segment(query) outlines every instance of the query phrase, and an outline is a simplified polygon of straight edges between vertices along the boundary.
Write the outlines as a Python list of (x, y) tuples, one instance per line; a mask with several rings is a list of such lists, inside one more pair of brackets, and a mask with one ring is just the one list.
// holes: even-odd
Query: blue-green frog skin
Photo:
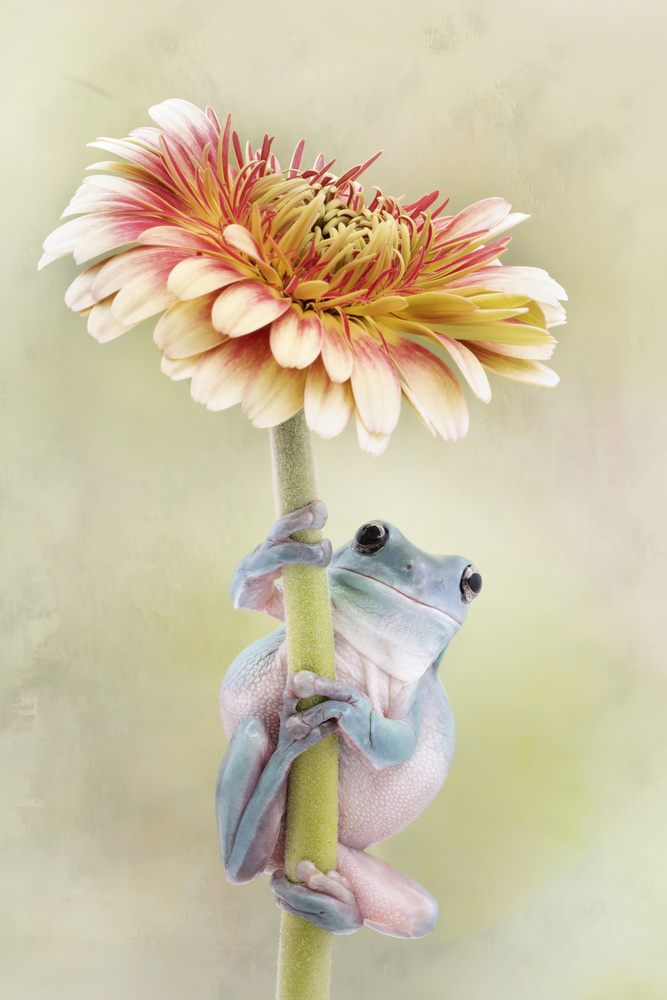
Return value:
[[(325, 526), (325, 505), (317, 501), (278, 520), (265, 541), (241, 562), (232, 581), (234, 607), (264, 611), (281, 620), (284, 616), (282, 592), (276, 584), (284, 565), (298, 563), (327, 566), (333, 615), (336, 680), (331, 682), (307, 670), (288, 675), (284, 626), (251, 645), (234, 660), (223, 681), (220, 696), (221, 718), (230, 743), (218, 775), (216, 805), (223, 863), (228, 880), (239, 884), (268, 871), (278, 906), (336, 934), (352, 933), (364, 925), (396, 937), (421, 937), (433, 930), (438, 912), (436, 900), (415, 881), (365, 851), (407, 827), (433, 799), (447, 776), (454, 748), (454, 721), (438, 672), (442, 656), (481, 587), (481, 577), (469, 560), (456, 556), (430, 556), (409, 543), (394, 526), (378, 520), (361, 526), (353, 540), (332, 554), (328, 540), (312, 546), (293, 541), (290, 536), (301, 529)], [(298, 884), (284, 876), (285, 815), (287, 778), (292, 761), (333, 731), (339, 734), (339, 838), (336, 870), (322, 873), (306, 858), (297, 865)], [(305, 711), (298, 711), (299, 700), (317, 694), (327, 700)]]

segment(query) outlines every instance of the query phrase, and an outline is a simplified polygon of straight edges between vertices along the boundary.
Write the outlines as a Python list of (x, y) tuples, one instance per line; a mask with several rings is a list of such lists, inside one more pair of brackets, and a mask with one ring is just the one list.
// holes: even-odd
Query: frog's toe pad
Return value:
[(281, 870), (274, 872), (271, 879), (271, 886), (276, 896), (276, 903), (281, 909), (303, 918), (332, 933), (339, 934), (350, 934), (359, 929), (363, 923), (357, 903), (348, 881), (333, 870), (324, 875), (311, 861), (300, 861), (295, 870), (298, 877), (304, 879), (304, 884), (291, 883)]

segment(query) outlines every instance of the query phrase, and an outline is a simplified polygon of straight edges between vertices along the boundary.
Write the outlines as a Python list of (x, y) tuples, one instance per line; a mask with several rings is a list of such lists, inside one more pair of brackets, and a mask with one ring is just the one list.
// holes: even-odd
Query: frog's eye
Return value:
[(474, 566), (470, 563), (464, 570), (461, 578), (460, 587), (462, 598), (465, 603), (469, 603), (480, 593), (482, 586), (482, 577)]
[(358, 553), (366, 555), (371, 555), (375, 554), (383, 549), (389, 540), (389, 531), (386, 525), (381, 522), (371, 522), (362, 526), (356, 533), (353, 543), (353, 547)]

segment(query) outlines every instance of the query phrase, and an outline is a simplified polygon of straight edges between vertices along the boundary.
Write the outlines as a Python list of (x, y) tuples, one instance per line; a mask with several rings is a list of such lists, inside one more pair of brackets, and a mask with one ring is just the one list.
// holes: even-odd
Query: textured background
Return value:
[(231, 112), (242, 138), (276, 133), (282, 157), (305, 135), (311, 159), (322, 147), (344, 169), (384, 147), (366, 182), (412, 199), (437, 185), (456, 211), (482, 196), (503, 195), (533, 218), (516, 230), (506, 262), (546, 267), (570, 292), (569, 317), (554, 360), (562, 385), (549, 391), (496, 380), (491, 404), (471, 403), (471, 432), (457, 445), (434, 441), (407, 411), (386, 454), (376, 461), (358, 452), (354, 431), (316, 446), (322, 494), (330, 509), (329, 535), (339, 545), (367, 518), (387, 517), (421, 548), (467, 554), (484, 573), (485, 590), (445, 660), (443, 676), (457, 718), (458, 748), (452, 774), (435, 804), (414, 826), (379, 851), (434, 891), (441, 904), (441, 922), (428, 940), (402, 943), (367, 931), (335, 943), (334, 991), (353, 1000), (395, 1000), (407, 994), (458, 1000), (662, 1000), (666, 995), (665, 733), (664, 554), (663, 375), (667, 352), (656, 296), (663, 280), (664, 9), (649, 0), (616, 6), (598, 0), (296, 3), (127, 0), (22, 4), (8, 0), (2, 14), (4, 96), (3, 399), (3, 641), (0, 716), (2, 994), (24, 1000), (158, 1000), (270, 997), (279, 917), (264, 877), (246, 888), (226, 885), (219, 860), (212, 792), (224, 742), (217, 711), (217, 690), (226, 666), (240, 648), (272, 627), (268, 618), (230, 610), (227, 591), (235, 563), (261, 538), (273, 519), (267, 435), (250, 427), (238, 410), (212, 415), (189, 399), (188, 385), (162, 377), (149, 323), (102, 348), (61, 301), (75, 267), (64, 260), (35, 275), (40, 247), (97, 151), (84, 148), (97, 135), (121, 136), (147, 120), (147, 107), (173, 95)]

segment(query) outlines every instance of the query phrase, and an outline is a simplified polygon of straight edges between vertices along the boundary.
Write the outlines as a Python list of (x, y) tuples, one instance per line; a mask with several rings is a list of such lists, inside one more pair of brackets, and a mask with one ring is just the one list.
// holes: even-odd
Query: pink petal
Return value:
[(367, 430), (371, 433), (387, 435), (393, 431), (399, 419), (401, 395), (398, 376), (385, 349), (359, 325), (351, 323), (354, 364), (351, 380), (357, 410)]
[(241, 280), (246, 276), (240, 270), (216, 258), (204, 256), (195, 256), (181, 261), (170, 273), (167, 284), (169, 291), (182, 300), (187, 300), (195, 298)]
[(185, 141), (195, 153), (200, 154), (207, 143), (212, 143), (213, 149), (217, 149), (219, 131), (209, 117), (199, 108), (187, 101), (180, 99), (170, 99), (149, 108), (149, 114), (159, 127), (169, 133), (175, 134)]
[(45, 254), (40, 262), (39, 267), (68, 253), (73, 253), (75, 262), (79, 264), (103, 253), (134, 243), (139, 235), (153, 224), (148, 217), (123, 214), (104, 217), (88, 215), (71, 220), (53, 232), (44, 243)]
[(268, 340), (263, 334), (251, 334), (239, 340), (228, 340), (220, 346), (202, 355), (192, 378), (191, 394), (194, 400), (204, 404), (211, 410), (218, 411), (241, 402), (250, 383), (256, 376), (258, 369), (271, 358)]
[(82, 184), (73, 197), (63, 216), (82, 213), (112, 211), (139, 211), (143, 209), (168, 216), (184, 211), (184, 203), (182, 198), (160, 186), (136, 181), (122, 176), (103, 174), (85, 177)]
[(215, 328), (232, 337), (244, 336), (266, 326), (289, 309), (292, 303), (290, 299), (286, 299), (276, 291), (257, 281), (242, 281), (231, 286), (222, 292), (213, 305), (212, 320)]
[(440, 359), (420, 345), (394, 334), (387, 344), (390, 354), (411, 394), (405, 393), (412, 402), (411, 393), (418, 402), (432, 425), (445, 440), (455, 440), (464, 436), (468, 428), (468, 413), (464, 395), (458, 382), (450, 370)]
[(322, 359), (330, 379), (335, 382), (345, 382), (350, 378), (353, 367), (353, 356), (351, 346), (345, 332), (343, 322), (331, 313), (321, 313), (323, 332), (321, 351)]
[(347, 425), (354, 410), (354, 399), (350, 382), (340, 383), (331, 381), (321, 360), (317, 359), (310, 367), (307, 377), (304, 396), (304, 407), (307, 426), (321, 437), (327, 439), (339, 435)]
[(94, 280), (92, 286), (92, 292), (98, 301), (119, 290), (136, 279), (151, 275), (156, 285), (166, 285), (167, 279), (173, 268), (182, 261), (186, 255), (184, 251), (167, 248), (136, 247), (107, 259)]
[(446, 234), (448, 240), (461, 235), (477, 233), (490, 230), (494, 227), (500, 225), (510, 212), (511, 206), (504, 198), (495, 197), (481, 200), (465, 208), (446, 225), (441, 227), (440, 232)]
[(297, 304), (295, 304), (271, 324), (270, 342), (272, 353), (281, 367), (304, 369), (319, 356), (322, 340), (322, 325), (318, 315), (311, 310), (304, 310)]
[(153, 339), (169, 359), (179, 359), (206, 352), (219, 345), (226, 339), (225, 335), (216, 330), (211, 323), (211, 309), (215, 296), (211, 295), (184, 302), (178, 302), (171, 306), (160, 319), (155, 329)]

